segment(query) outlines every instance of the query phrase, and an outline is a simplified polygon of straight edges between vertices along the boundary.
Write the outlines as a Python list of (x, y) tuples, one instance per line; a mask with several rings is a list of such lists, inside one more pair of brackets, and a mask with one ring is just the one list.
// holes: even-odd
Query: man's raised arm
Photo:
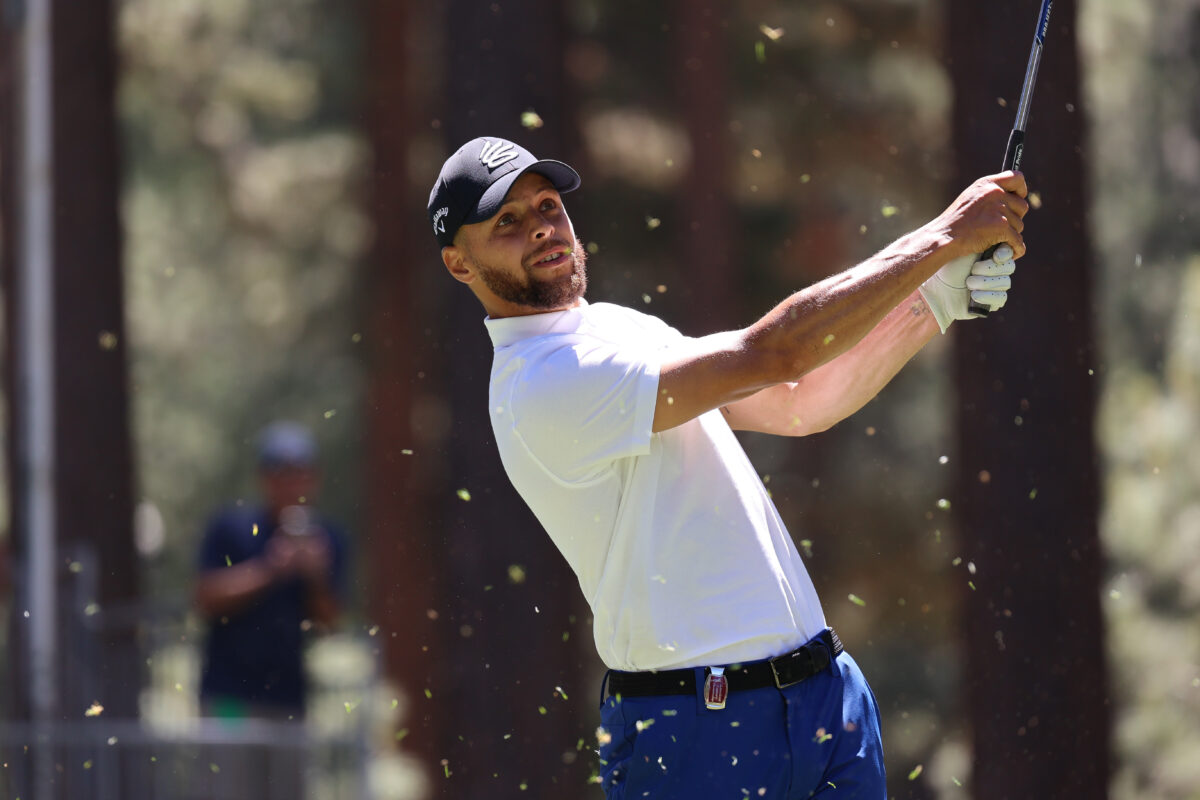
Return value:
[(688, 352), (680, 353), (662, 365), (653, 428), (656, 432), (671, 428), (709, 411), (748, 398), (769, 387), (793, 382), (852, 349), (942, 267), (955, 260), (983, 252), (993, 244), (1008, 243), (1018, 258), (1024, 254), (1023, 218), (1028, 208), (1023, 175), (1009, 172), (980, 179), (967, 188), (945, 212), (925, 226), (897, 240), (867, 261), (793, 294), (746, 329), (699, 338)]

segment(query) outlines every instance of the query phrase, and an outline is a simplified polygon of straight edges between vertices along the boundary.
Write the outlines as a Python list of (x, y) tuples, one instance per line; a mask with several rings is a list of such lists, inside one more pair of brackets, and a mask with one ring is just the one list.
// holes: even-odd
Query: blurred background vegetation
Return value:
[[(386, 298), (419, 335), (404, 343), (424, 386), (411, 410), (414, 441), (392, 443), (412, 457), (448, 521), (463, 502), (452, 428), (452, 354), (458, 337), (486, 346), (483, 326), (447, 334), (452, 283), (442, 272), (431, 236), (424, 259), (371, 266), (373, 247), (387, 222), (370, 207), (377, 164), (368, 127), (369, 38), (364, 4), (322, 0), (123, 0), (117, 4), (127, 317), (140, 547), (147, 600), (184, 616), (203, 519), (221, 502), (254, 496), (252, 438), (267, 421), (284, 416), (311, 425), (322, 446), (326, 481), (320, 504), (354, 533), (366, 530), (372, 334), (373, 268), (410, 274), (413, 296)], [(565, 158), (581, 168), (584, 188), (567, 199), (578, 232), (592, 251), (590, 297), (647, 309), (692, 335), (749, 322), (787, 293), (860, 260), (938, 213), (961, 188), (951, 185), (953, 87), (944, 52), (944, 3), (933, 0), (744, 1), (719, 20), (730, 114), (717, 148), (722, 164), (698, 163), (672, 79), (676, 6), (666, 2), (568, 0), (562, 4), (563, 64), (545, 67), (566, 84), (564, 108), (513, 108), (511, 125), (523, 124), (539, 156)], [(1088, 134), (1084, 143), (1093, 240), (1103, 494), (1101, 533), (1108, 557), (1102, 594), (1110, 674), (1114, 742), (1112, 797), (1200, 798), (1200, 459), (1200, 169), (1200, 0), (1079, 0), (1077, 22)], [(831, 621), (863, 666), (881, 701), (892, 796), (947, 799), (971, 796), (971, 725), (962, 702), (962, 592), (970, 578), (949, 497), (956, 467), (950, 346), (937, 339), (866, 409), (829, 432), (806, 440), (743, 439), (803, 553)], [(401, 33), (406, 83), (391, 88), (419, 110), (405, 150), (410, 209), (420, 209), (451, 143), (445, 131), (470, 129), (469, 110), (440, 105), (453, 53), (447, 2), (433, 2)], [(724, 310), (698, 309), (682, 241), (695, 234), (677, 198), (689, 173), (723, 172), (730, 231), (728, 279), (738, 290)], [(550, 783), (587, 780), (598, 676), (585, 613), (576, 608), (570, 644), (582, 678), (571, 687), (570, 734), (548, 748), (563, 757), (533, 796), (563, 796)], [(423, 685), (413, 684), (374, 687), (380, 753), (412, 746), (406, 721)], [(517, 558), (489, 566), (501, 609), (540, 603), (539, 575)], [(367, 601), (369, 550), (360, 539), (347, 646), (361, 648), (379, 632)], [(980, 31), (979, 59), (1025, 59), (1028, 30)], [(412, 768), (389, 771), (379, 796), (421, 796), (429, 791)], [(427, 758), (441, 743), (419, 751), (439, 793), (454, 797), (452, 765)], [(1009, 316), (1038, 288), (1037, 270), (1018, 269)], [(450, 638), (471, 638), (471, 625), (446, 609), (418, 607), (419, 615), (454, 620)], [(1030, 143), (1063, 112), (1035, 102)], [(563, 152), (543, 152), (540, 126), (562, 130)], [(510, 489), (498, 484), (468, 487), (474, 505)], [(460, 741), (479, 722), (448, 710)], [(498, 14), (503, 3), (479, 3), (479, 15)], [(504, 773), (505, 787), (535, 777)]]

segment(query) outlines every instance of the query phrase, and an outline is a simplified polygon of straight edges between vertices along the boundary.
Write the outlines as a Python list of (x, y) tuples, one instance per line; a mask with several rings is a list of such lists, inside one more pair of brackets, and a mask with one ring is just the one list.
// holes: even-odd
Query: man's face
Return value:
[(490, 219), (460, 228), (454, 245), (443, 250), (443, 259), (454, 277), (470, 286), (492, 317), (514, 316), (558, 310), (575, 306), (586, 290), (586, 253), (574, 233), (558, 192), (547, 178), (537, 173), (526, 173), (515, 182), (498, 212)]

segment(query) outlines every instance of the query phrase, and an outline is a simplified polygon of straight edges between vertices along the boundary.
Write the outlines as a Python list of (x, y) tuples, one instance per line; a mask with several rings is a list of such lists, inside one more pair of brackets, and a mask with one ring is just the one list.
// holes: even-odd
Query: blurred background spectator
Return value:
[(306, 632), (330, 629), (339, 619), (346, 572), (347, 543), (343, 531), (316, 511), (319, 482), (316, 446), (310, 431), (292, 422), (274, 422), (261, 432), (258, 445), (258, 469), (262, 502), (224, 508), (208, 523), (200, 546), (194, 603), (208, 626), (200, 689), (202, 706), (207, 715), (222, 717), (258, 716), (276, 719), (300, 720), (304, 716), (307, 682), (302, 660)]

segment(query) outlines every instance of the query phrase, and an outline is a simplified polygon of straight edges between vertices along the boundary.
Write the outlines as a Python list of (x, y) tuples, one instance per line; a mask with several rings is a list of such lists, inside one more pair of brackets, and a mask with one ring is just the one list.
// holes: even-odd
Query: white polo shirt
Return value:
[(510, 479), (576, 573), (593, 613), (595, 645), (608, 668), (631, 671), (736, 663), (778, 655), (798, 647), (826, 627), (822, 609), (804, 565), (760, 479), (719, 409), (656, 435), (652, 429), (660, 366), (672, 348), (687, 339), (657, 318), (614, 304), (584, 304), (563, 312), (485, 321), (495, 349), (490, 389), (491, 418), (501, 458)]

